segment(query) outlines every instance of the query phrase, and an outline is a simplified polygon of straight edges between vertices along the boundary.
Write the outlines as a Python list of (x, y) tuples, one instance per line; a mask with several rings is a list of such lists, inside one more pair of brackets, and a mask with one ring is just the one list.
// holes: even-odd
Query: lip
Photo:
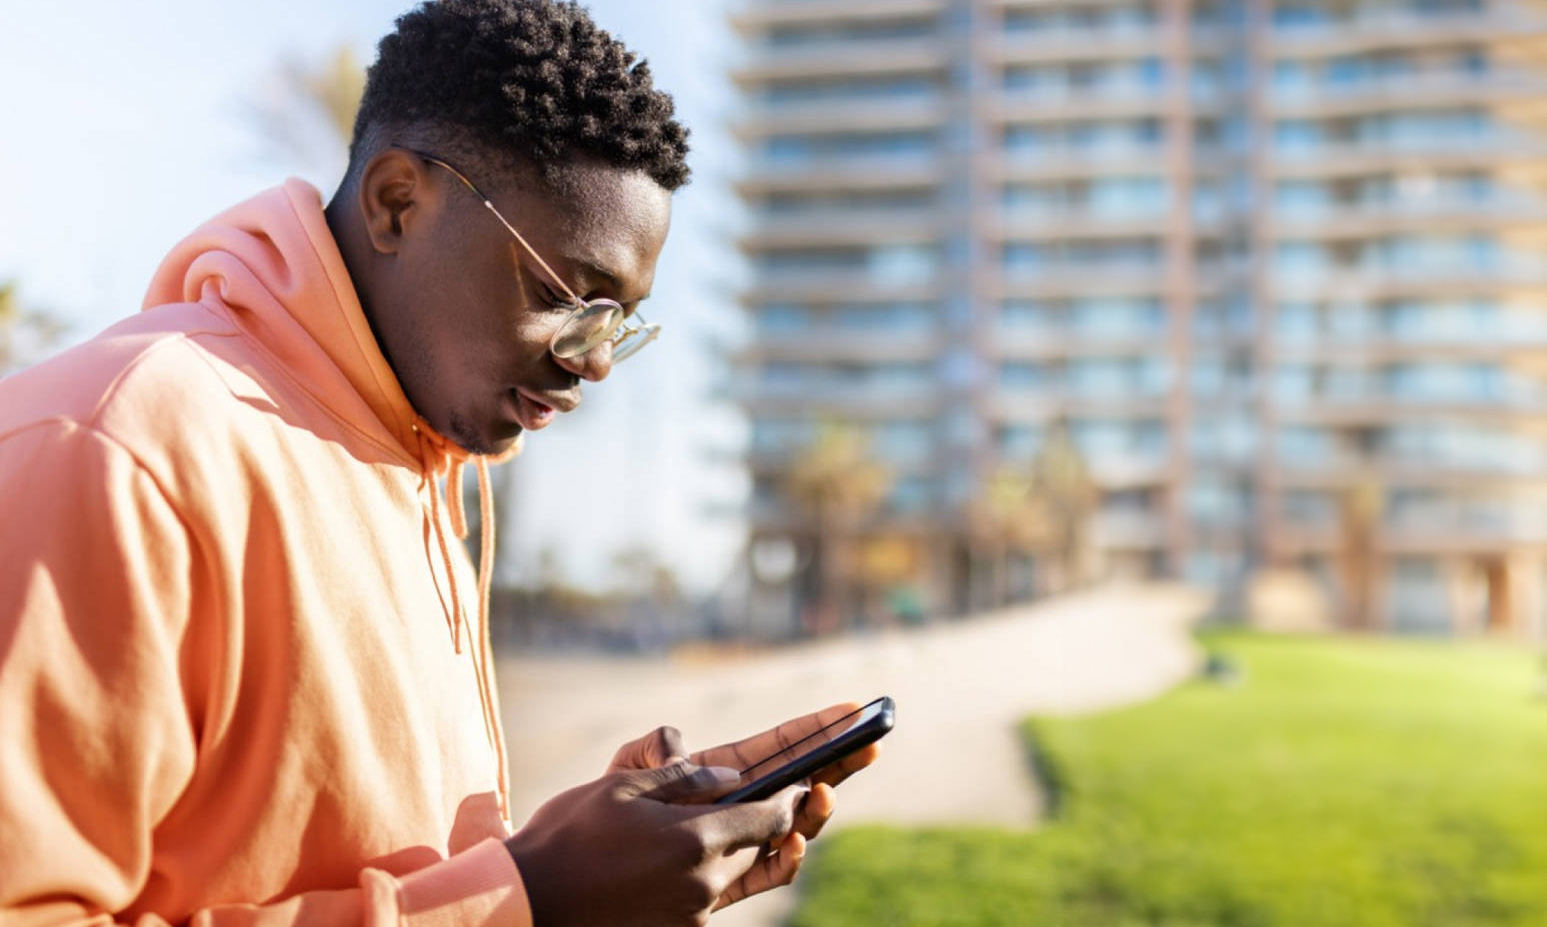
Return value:
[(551, 424), (560, 412), (572, 411), (578, 404), (578, 400), (571, 397), (555, 397), (531, 392), (520, 388), (513, 388), (506, 393), (507, 410), (511, 415), (525, 430), (534, 431), (544, 428)]

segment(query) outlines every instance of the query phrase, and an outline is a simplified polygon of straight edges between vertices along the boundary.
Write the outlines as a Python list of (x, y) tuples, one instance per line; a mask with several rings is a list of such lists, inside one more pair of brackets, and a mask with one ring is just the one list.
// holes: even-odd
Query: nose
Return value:
[(612, 367), (612, 340), (605, 340), (584, 353), (569, 358), (565, 358), (554, 355), (556, 362), (565, 370), (589, 382), (600, 382), (608, 376)]

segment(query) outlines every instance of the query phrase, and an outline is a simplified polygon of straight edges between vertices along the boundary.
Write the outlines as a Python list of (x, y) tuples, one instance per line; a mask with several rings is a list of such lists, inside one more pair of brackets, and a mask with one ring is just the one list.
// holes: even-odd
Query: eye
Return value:
[(572, 312), (580, 306), (579, 302), (557, 291), (544, 284), (541, 288), (541, 302), (548, 308), (554, 311)]

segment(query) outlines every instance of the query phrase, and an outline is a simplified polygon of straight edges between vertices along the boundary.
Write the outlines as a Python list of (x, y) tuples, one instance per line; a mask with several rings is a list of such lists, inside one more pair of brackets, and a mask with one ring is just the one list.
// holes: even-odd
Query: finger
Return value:
[(709, 749), (692, 755), (690, 759), (703, 765), (721, 765), (746, 768), (781, 751), (860, 709), (859, 703), (845, 702), (785, 722), (771, 729), (736, 742)]
[(619, 793), (626, 797), (638, 797), (669, 804), (695, 804), (711, 802), (715, 798), (732, 790), (741, 782), (739, 770), (723, 767), (705, 767), (686, 762), (679, 762), (667, 766), (636, 770), (628, 770), (617, 773)]
[(836, 796), (831, 786), (824, 783), (818, 783), (813, 786), (810, 793), (801, 804), (797, 812), (795, 831), (808, 839), (814, 839), (830, 819), (836, 807)]
[(761, 857), (744, 875), (730, 886), (717, 901), (713, 909), (715, 911), (757, 894), (792, 883), (797, 875), (806, 852), (806, 840), (799, 832), (792, 832), (781, 842), (775, 853)]
[(706, 813), (712, 819), (704, 821), (707, 847), (726, 853), (781, 841), (794, 830), (798, 805), (809, 793), (810, 787), (802, 783), (788, 787), (763, 801), (728, 804)]
[(839, 784), (855, 773), (874, 763), (882, 751), (880, 743), (873, 743), (816, 772), (812, 777), (812, 782), (819, 782), (834, 786)]
[(663, 726), (642, 737), (623, 745), (615, 754), (608, 768), (609, 773), (627, 769), (642, 769), (669, 765), (687, 758), (687, 753), (683, 746), (680, 731), (674, 727)]

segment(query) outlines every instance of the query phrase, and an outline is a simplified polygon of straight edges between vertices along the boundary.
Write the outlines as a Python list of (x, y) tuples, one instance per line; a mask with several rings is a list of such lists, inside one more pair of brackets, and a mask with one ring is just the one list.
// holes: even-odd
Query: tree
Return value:
[(836, 629), (841, 610), (840, 592), (847, 579), (841, 561), (843, 539), (877, 511), (893, 485), (893, 475), (872, 456), (866, 436), (857, 428), (829, 423), (820, 427), (816, 439), (795, 457), (786, 475), (786, 494), (805, 513), (811, 532), (804, 593), (808, 630), (819, 634)]
[(64, 323), (50, 314), (24, 308), (19, 298), (14, 280), (0, 284), (0, 377), (13, 372), (38, 360), (61, 340), (69, 329)]
[(1063, 591), (1081, 585), (1088, 579), (1093, 520), (1099, 503), (1100, 493), (1082, 454), (1070, 435), (1066, 424), (1060, 420), (1051, 425), (1049, 434), (1031, 464), (1029, 478), (1030, 503), (1040, 523), (1040, 547), (1057, 571), (1050, 588), (1055, 591)]
[(1052, 536), (1048, 508), (1034, 492), (1029, 471), (1006, 465), (995, 471), (984, 483), (969, 507), (969, 523), (977, 544), (990, 549), (994, 575), (993, 601), (997, 605), (1009, 604), (1011, 596), (1008, 578), (1011, 556), (1030, 553), (1047, 546)]
[(1364, 469), (1339, 497), (1340, 533), (1339, 559), (1344, 591), (1343, 604), (1345, 627), (1363, 631), (1374, 630), (1378, 622), (1375, 612), (1375, 588), (1379, 563), (1379, 535), (1384, 513), (1385, 488), (1372, 471)]
[(341, 177), (347, 160), (347, 151), (365, 84), (365, 69), (348, 46), (341, 46), (318, 63), (297, 58), (284, 60), (254, 106), (255, 121), (276, 162), (312, 171), (331, 181)]

